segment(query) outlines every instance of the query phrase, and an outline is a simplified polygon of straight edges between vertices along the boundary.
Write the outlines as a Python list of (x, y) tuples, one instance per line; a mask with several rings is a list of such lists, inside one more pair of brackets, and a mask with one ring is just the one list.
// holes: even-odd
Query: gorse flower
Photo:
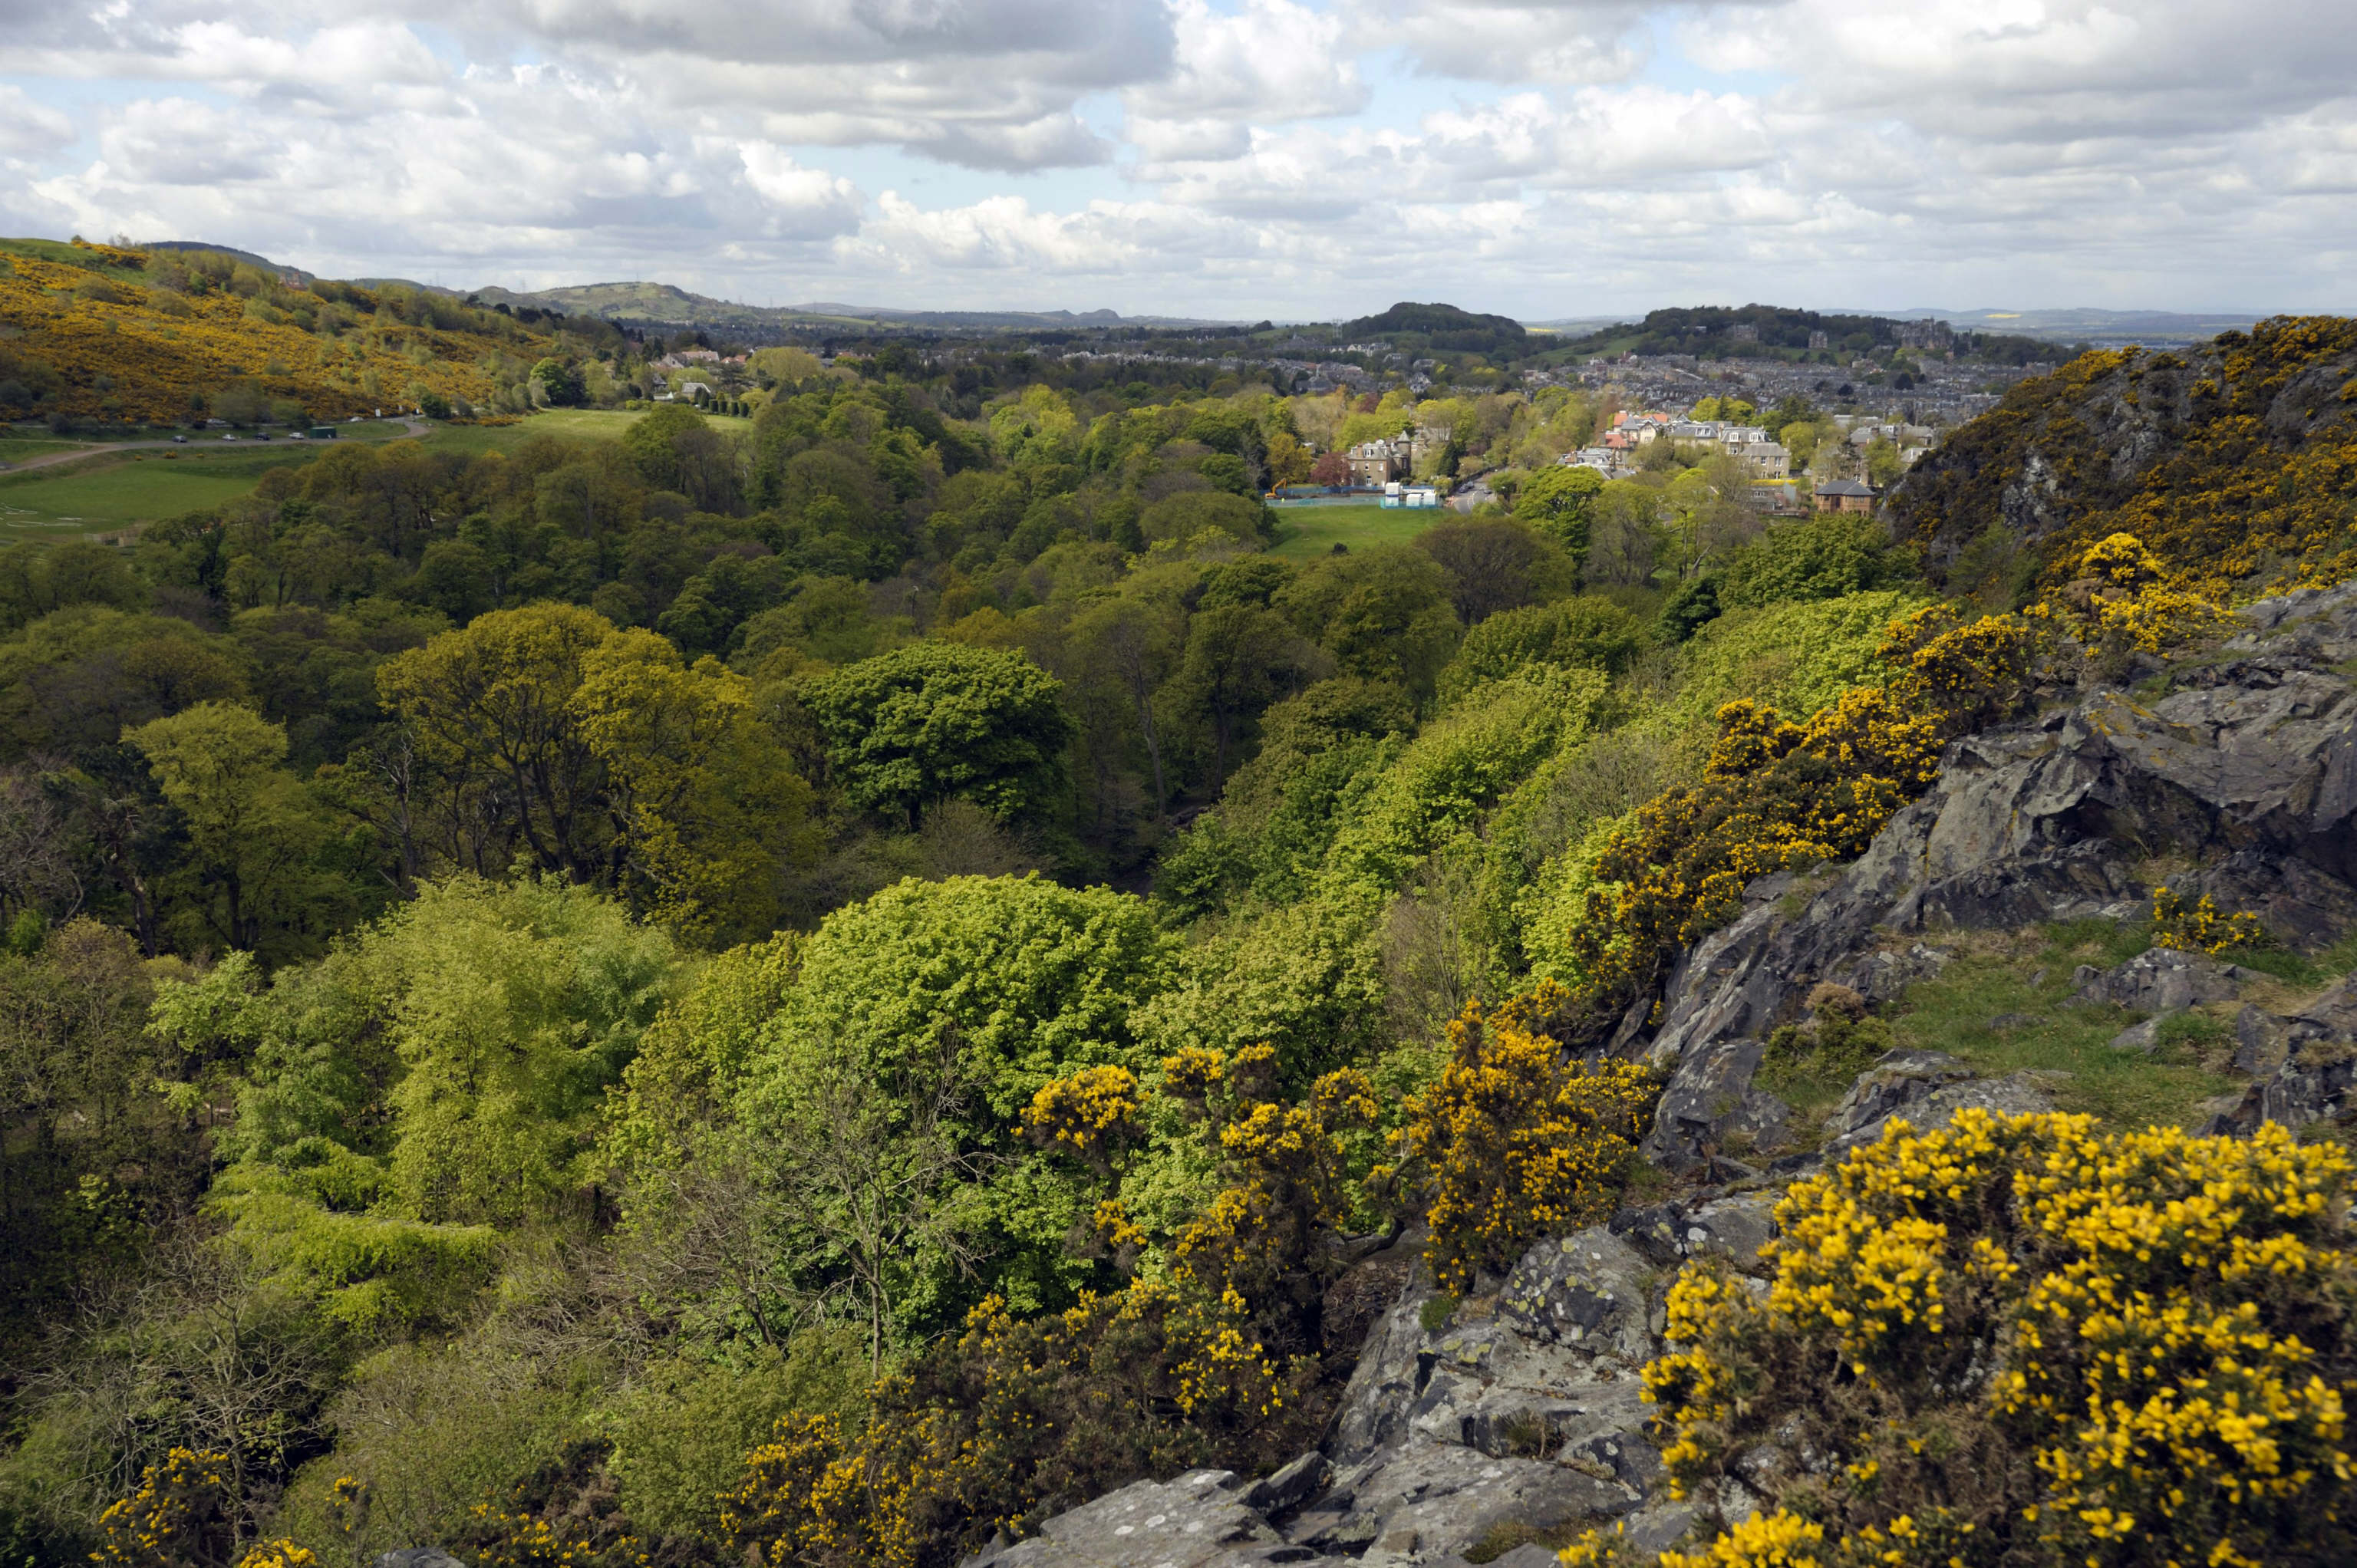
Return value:
[[(1664, 1453), (1676, 1486), (1692, 1489), (1723, 1474), (1781, 1475), (1769, 1499), (1781, 1507), (1695, 1556), (1663, 1556), (1663, 1567), (1781, 1562), (2138, 1563), (2336, 1563), (2357, 1549), (2348, 1520), (2352, 1473), (2343, 1394), (2353, 1368), (2341, 1306), (2357, 1283), (2344, 1242), (2351, 1158), (2334, 1145), (2300, 1146), (2273, 1123), (2250, 1139), (2197, 1138), (2170, 1128), (2107, 1134), (2083, 1116), (2002, 1117), (1968, 1110), (1947, 1131), (1920, 1135), (1902, 1123), (1785, 1197), (1765, 1296), (1734, 1285), (1723, 1265), (1692, 1267), (1670, 1294), (1667, 1333), (1676, 1348), (1644, 1373), (1671, 1439)], [(1803, 1472), (1748, 1460), (1797, 1444), (1818, 1455)]]
[(1652, 1074), (1631, 1062), (1562, 1065), (1556, 1042), (1534, 1032), (1528, 1020), (1560, 1004), (1549, 987), (1491, 1013), (1476, 1003), (1448, 1026), (1450, 1058), (1437, 1082), (1412, 1101), (1401, 1136), (1403, 1169), (1425, 1176), (1429, 1187), (1427, 1264), (1443, 1292), (1463, 1293), (1480, 1271), (1508, 1269), (1539, 1237), (1577, 1230), (1607, 1212), (1625, 1182), (1629, 1162), (1660, 1089)]

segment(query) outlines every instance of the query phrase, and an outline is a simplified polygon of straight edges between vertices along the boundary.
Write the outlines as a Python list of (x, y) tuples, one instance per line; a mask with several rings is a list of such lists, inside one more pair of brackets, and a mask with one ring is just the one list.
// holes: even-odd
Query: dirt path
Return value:
[[(63, 452), (47, 454), (15, 462), (6, 462), (5, 446), (0, 446), (0, 461), (7, 464), (1, 471), (13, 474), (120, 451), (174, 447), (182, 445), (211, 450), (220, 439), (198, 436), (180, 443), (168, 438), (107, 443)], [(424, 418), (404, 416), (400, 421), (408, 438), (423, 438), (431, 427)], [(251, 442), (251, 438), (241, 437), (237, 445), (272, 445), (275, 443)]]

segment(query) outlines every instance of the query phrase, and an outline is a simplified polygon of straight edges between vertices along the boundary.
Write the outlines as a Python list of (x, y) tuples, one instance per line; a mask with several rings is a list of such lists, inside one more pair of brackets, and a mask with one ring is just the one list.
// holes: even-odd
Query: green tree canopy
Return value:
[[(1043, 1154), (1023, 1153), (1017, 1119), (1040, 1087), (1083, 1066), (1147, 1067), (1131, 1020), (1170, 980), (1176, 948), (1143, 901), (1105, 889), (1076, 890), (1035, 878), (955, 877), (937, 884), (909, 880), (830, 916), (802, 949), (798, 975), (759, 1039), (738, 1112), (757, 1155), (803, 1197), (784, 1220), (806, 1291), (848, 1288), (886, 1318), (932, 1326), (993, 1288), (1028, 1308), (1061, 1300), (1094, 1270), (1067, 1254), (1065, 1236), (1094, 1203), (1089, 1187)], [(890, 1185), (909, 1210), (932, 1217), (888, 1242), (855, 1223), (857, 1210)], [(850, 1180), (841, 1165), (856, 1143), (866, 1175)], [(747, 967), (741, 983), (759, 989), (770, 981), (761, 968)]]
[(830, 766), (853, 804), (916, 824), (926, 808), (954, 796), (969, 799), (1006, 820), (1041, 810), (1062, 785), (1062, 753), (1072, 726), (1061, 705), (1062, 686), (1021, 653), (942, 642), (924, 642), (857, 663), (806, 683), (802, 699), (824, 735)]

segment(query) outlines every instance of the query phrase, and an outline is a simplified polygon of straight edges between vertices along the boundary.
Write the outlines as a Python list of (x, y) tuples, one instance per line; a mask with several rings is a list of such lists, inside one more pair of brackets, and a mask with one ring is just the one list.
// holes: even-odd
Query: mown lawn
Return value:
[(1457, 516), (1445, 509), (1384, 509), (1372, 501), (1277, 508), (1276, 541), (1270, 553), (1280, 557), (1300, 560), (1329, 554), (1337, 542), (1355, 551), (1375, 544), (1405, 542), (1437, 523)]

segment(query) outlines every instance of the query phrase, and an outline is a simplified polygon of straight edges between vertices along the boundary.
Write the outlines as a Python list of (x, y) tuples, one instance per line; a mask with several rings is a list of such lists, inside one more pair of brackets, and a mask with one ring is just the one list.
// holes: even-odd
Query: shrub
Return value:
[(2158, 947), (2218, 954), (2235, 948), (2260, 945), (2267, 935), (2257, 915), (2246, 911), (2222, 917), (2207, 895), (2190, 907), (2179, 894), (2164, 886), (2155, 889), (2153, 943)]
[(1783, 602), (1835, 599), (1854, 593), (1895, 587), (1913, 575), (1880, 521), (1864, 514), (1830, 514), (1803, 521), (1775, 524), (1760, 539), (1735, 553), (1721, 571), (1717, 601), (1726, 608), (1756, 607)]
[(1796, 1184), (1777, 1211), (1782, 1236), (1763, 1253), (1774, 1271), (1764, 1296), (1740, 1286), (1723, 1262), (1690, 1267), (1670, 1295), (1668, 1337), (1680, 1348), (1646, 1369), (1646, 1387), (1674, 1437), (1663, 1455), (1682, 1493), (1734, 1474), (1765, 1498), (1765, 1511), (1698, 1556), (1663, 1556), (1663, 1564), (1875, 1561), (1900, 1563), (2326, 1563), (2357, 1552), (2342, 1391), (2355, 1370), (2343, 1306), (2357, 1278), (2346, 1249), (2351, 1156), (2330, 1144), (2303, 1147), (2272, 1123), (2248, 1140), (2193, 1137), (2173, 1128), (2106, 1133), (2087, 1117), (1965, 1112), (1947, 1130), (1920, 1135), (1901, 1122), (1827, 1174)]
[(1439, 680), (1441, 698), (1450, 701), (1482, 682), (1501, 678), (1532, 664), (1598, 669), (1615, 676), (1625, 671), (1643, 642), (1638, 621), (1626, 609), (1601, 596), (1584, 596), (1550, 604), (1501, 611), (1474, 625)]
[(1491, 1013), (1476, 1004), (1448, 1027), (1450, 1058), (1435, 1084), (1411, 1102), (1401, 1141), (1401, 1177), (1428, 1184), (1430, 1237), (1425, 1260), (1441, 1291), (1464, 1294), (1480, 1272), (1505, 1272), (1540, 1237), (1582, 1228), (1609, 1211), (1660, 1087), (1646, 1070), (1630, 1062), (1561, 1065), (1557, 1042), (1533, 1031), (1533, 1023), (1559, 1005), (1561, 992), (1545, 987)]
[(1613, 832), (1592, 863), (1586, 918), (1574, 933), (1566, 957), (1585, 977), (1586, 1000), (1602, 1010), (1649, 983), (1674, 953), (1725, 920), (1751, 880), (1780, 869), (1857, 856), (1895, 812), (1930, 786), (1945, 743), (2000, 717), (2018, 701), (2029, 673), (2031, 644), (2021, 624), (2009, 617), (1964, 623), (1946, 607), (1934, 607), (1889, 627), (1881, 656), (1901, 672), (1884, 686), (1853, 688), (1802, 726), (1786, 722), (1775, 710), (1745, 700), (1720, 709), (1720, 733), (1698, 785), (1660, 795)]
[(1839, 598), (1730, 612), (1698, 628), (1679, 655), (1680, 687), (1658, 722), (1678, 730), (1715, 733), (1715, 714), (1726, 702), (1746, 698), (1768, 703), (1796, 718), (1813, 714), (1855, 685), (1880, 683), (1895, 672), (1881, 660), (1889, 626), (1922, 607), (1924, 600), (1900, 591), (1877, 591)]
[(230, 1455), (175, 1446), (162, 1463), (145, 1466), (137, 1490), (109, 1507), (100, 1520), (102, 1542), (91, 1558), (103, 1568), (228, 1568), (236, 1559), (238, 1527)]

